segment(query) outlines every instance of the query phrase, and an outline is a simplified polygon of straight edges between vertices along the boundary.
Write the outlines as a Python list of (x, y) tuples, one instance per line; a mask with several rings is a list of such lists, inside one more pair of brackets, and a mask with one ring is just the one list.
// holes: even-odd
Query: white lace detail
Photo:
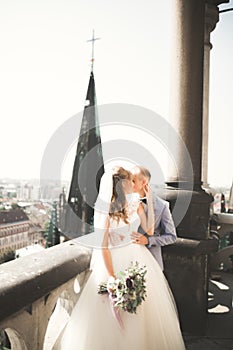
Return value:
[(129, 243), (130, 243), (131, 239), (130, 240), (130, 235), (132, 231), (137, 231), (140, 224), (140, 219), (137, 213), (138, 206), (139, 204), (139, 200), (136, 196), (130, 200), (128, 206), (128, 215), (129, 215), (128, 219), (129, 223), (127, 224), (121, 219), (118, 224), (117, 220), (110, 219), (109, 238), (109, 242), (110, 246), (116, 246), (123, 245)]

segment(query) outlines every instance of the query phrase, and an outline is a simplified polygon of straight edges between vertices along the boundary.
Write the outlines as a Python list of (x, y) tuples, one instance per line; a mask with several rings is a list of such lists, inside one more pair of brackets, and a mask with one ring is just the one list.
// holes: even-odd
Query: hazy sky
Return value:
[[(92, 29), (95, 29), (96, 36), (102, 38), (95, 44), (95, 75), (98, 104), (121, 103), (134, 104), (153, 110), (169, 120), (170, 50), (171, 46), (170, 37), (171, 0), (124, 1), (120, 0), (116, 2), (101, 0), (0, 0), (0, 72), (1, 154), (0, 177), (25, 178), (39, 178), (41, 161), (45, 148), (55, 131), (70, 118), (83, 109), (89, 76), (91, 48), (86, 42), (92, 35)], [(233, 112), (233, 97), (232, 93), (233, 73), (232, 65), (233, 59), (233, 12), (220, 14), (220, 21), (212, 35), (210, 97), (210, 115), (209, 178), (210, 184), (231, 185), (233, 174), (232, 150)], [(68, 162), (63, 176), (68, 179), (72, 170)], [(233, 0), (228, 4), (223, 4), (221, 8), (233, 7)]]

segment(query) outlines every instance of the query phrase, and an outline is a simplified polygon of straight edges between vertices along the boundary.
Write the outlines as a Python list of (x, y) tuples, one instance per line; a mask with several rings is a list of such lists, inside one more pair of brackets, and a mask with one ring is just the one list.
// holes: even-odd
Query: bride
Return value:
[[(70, 350), (127, 350), (131, 349), (138, 350), (181, 350), (185, 349), (180, 329), (176, 307), (173, 297), (163, 273), (155, 259), (145, 246), (132, 243), (130, 236), (131, 232), (137, 231), (140, 223), (147, 234), (153, 234), (153, 221), (151, 217), (146, 217), (143, 207), (138, 198), (133, 195), (133, 187), (132, 174), (120, 166), (112, 172), (106, 172), (101, 179), (99, 194), (96, 202), (94, 219), (95, 231), (92, 235), (101, 236), (101, 246), (94, 250), (92, 258), (93, 266), (92, 272), (71, 315), (70, 319), (60, 339), (53, 349)], [(138, 307), (136, 315), (121, 310), (120, 315), (123, 327), (120, 327), (112, 309), (110, 301), (107, 295), (101, 295), (97, 293), (98, 284), (110, 278), (115, 278), (115, 274), (129, 267), (131, 261), (138, 261), (141, 266), (146, 265), (146, 300)], [(147, 196), (150, 197), (150, 191), (147, 191)]]

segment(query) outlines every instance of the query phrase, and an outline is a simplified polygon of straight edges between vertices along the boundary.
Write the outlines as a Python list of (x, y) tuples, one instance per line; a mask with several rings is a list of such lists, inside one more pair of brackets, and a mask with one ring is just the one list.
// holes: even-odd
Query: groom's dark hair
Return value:
[(137, 166), (134, 168), (138, 168), (140, 170), (140, 174), (145, 177), (148, 178), (149, 181), (151, 179), (151, 175), (150, 171), (146, 168), (142, 166)]

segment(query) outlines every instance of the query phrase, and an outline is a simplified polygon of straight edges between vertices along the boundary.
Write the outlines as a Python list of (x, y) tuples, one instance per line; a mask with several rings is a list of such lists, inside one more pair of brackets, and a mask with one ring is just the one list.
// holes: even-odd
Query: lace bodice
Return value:
[(132, 231), (137, 231), (140, 224), (140, 219), (137, 213), (137, 209), (139, 204), (139, 202), (137, 198), (131, 201), (128, 205), (128, 213), (129, 215), (128, 219), (129, 223), (127, 224), (122, 220), (119, 221), (119, 224), (116, 220), (110, 219), (109, 236), (109, 245), (111, 246), (115, 246), (124, 245), (128, 243), (130, 243), (131, 240), (130, 235)]

